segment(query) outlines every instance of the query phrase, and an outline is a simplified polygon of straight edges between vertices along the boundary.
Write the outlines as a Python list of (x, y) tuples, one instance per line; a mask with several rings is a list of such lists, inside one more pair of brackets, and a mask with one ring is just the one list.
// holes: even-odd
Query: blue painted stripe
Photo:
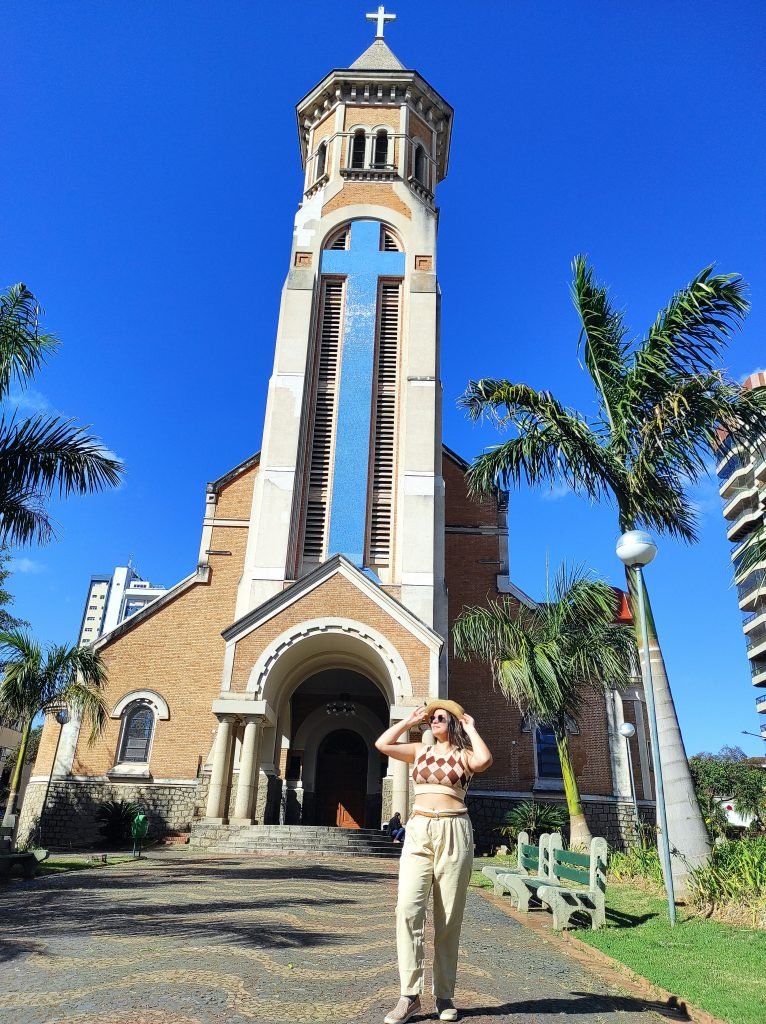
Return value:
[(341, 552), (358, 566), (363, 565), (366, 522), (371, 430), (373, 420), (372, 393), (379, 278), (402, 278), (405, 271), (404, 253), (380, 251), (381, 223), (377, 221), (354, 221), (351, 225), (350, 247), (344, 251), (326, 250), (322, 253), (321, 274), (345, 276), (346, 286), (335, 444), (327, 557)]

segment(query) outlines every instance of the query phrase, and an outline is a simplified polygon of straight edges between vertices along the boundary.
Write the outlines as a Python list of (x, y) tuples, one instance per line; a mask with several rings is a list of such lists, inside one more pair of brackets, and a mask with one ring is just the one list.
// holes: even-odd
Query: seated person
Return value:
[(402, 843), (405, 837), (405, 830), (402, 824), (400, 812), (395, 812), (388, 825), (388, 831), (394, 843)]

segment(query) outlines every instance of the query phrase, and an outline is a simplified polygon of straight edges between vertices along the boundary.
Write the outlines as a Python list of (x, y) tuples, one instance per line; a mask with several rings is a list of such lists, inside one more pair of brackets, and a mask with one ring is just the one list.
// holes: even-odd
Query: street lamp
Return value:
[(59, 731), (55, 747), (53, 759), (49, 776), (40, 812), (38, 831), (38, 845), (42, 845), (42, 826), (45, 809), (56, 764), (60, 741), (64, 726), (69, 722), (70, 716), (68, 709), (65, 707), (60, 707), (55, 713), (55, 718), (59, 725)]
[(624, 564), (635, 571), (642, 647), (644, 654), (641, 666), (646, 696), (655, 779), (656, 802), (659, 824), (661, 849), (670, 923), (674, 925), (676, 920), (674, 891), (661, 759), (660, 754), (650, 651), (646, 618), (643, 567), (652, 562), (657, 553), (657, 546), (646, 531), (632, 530), (623, 534), (617, 541), (616, 554)]
[(640, 823), (636, 792), (630, 740), (635, 734), (636, 730), (632, 723), (628, 722), (624, 722), (619, 728), (620, 735), (624, 737), (626, 742), (626, 748), (629, 771), (631, 790), (637, 833), (640, 833)]

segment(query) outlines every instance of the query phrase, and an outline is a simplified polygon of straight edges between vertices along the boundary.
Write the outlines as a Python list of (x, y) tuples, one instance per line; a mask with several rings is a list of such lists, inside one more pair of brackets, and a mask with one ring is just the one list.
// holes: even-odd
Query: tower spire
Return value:
[(366, 13), (367, 20), (376, 22), (376, 39), (384, 39), (384, 28), (386, 22), (396, 20), (396, 15), (392, 13), (386, 13), (384, 5), (380, 4), (376, 12)]

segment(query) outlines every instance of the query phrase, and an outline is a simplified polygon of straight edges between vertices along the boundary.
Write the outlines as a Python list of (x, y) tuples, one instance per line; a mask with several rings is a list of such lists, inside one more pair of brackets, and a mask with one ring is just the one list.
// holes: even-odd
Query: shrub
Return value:
[(722, 842), (714, 848), (710, 861), (692, 872), (690, 880), (690, 899), (693, 905), (706, 912), (734, 916), (739, 912), (749, 916), (752, 924), (766, 927), (766, 837), (754, 837)]
[(567, 815), (563, 807), (557, 804), (541, 803), (532, 800), (521, 802), (510, 810), (506, 815), (503, 824), (497, 830), (501, 835), (515, 840), (519, 832), (524, 831), (528, 833), (532, 844), (537, 841), (542, 832), (557, 832), (561, 830), (567, 821)]
[(132, 823), (138, 811), (138, 805), (121, 799), (120, 801), (107, 801), (100, 804), (95, 815), (96, 820), (102, 823), (99, 832), (107, 842), (116, 843), (124, 842), (130, 838), (130, 831)]
[(661, 863), (657, 847), (653, 845), (646, 839), (642, 839), (640, 844), (632, 847), (625, 852), (614, 851), (610, 853), (609, 862), (609, 874), (617, 880), (639, 880), (660, 886), (663, 884), (663, 879)]

